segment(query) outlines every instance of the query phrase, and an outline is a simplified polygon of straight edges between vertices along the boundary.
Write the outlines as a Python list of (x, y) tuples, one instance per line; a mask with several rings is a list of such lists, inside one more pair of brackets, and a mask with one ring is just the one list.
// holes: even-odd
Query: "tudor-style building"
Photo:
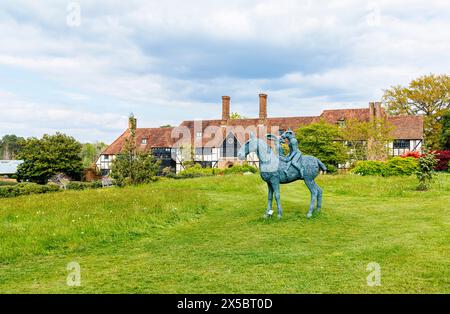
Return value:
[[(319, 116), (271, 118), (267, 116), (267, 94), (259, 94), (259, 117), (251, 119), (230, 119), (230, 96), (222, 96), (222, 119), (196, 121), (192, 120), (184, 121), (176, 128), (136, 128), (137, 145), (143, 150), (151, 150), (156, 157), (162, 161), (162, 167), (169, 167), (178, 173), (183, 169), (183, 161), (189, 158), (205, 167), (225, 168), (240, 162), (237, 157), (237, 153), (241, 146), (248, 138), (251, 130), (260, 138), (264, 138), (267, 133), (276, 134), (280, 131), (290, 129), (295, 130), (301, 126), (324, 120), (326, 123), (341, 125), (352, 119), (360, 121), (369, 121), (373, 119), (386, 118), (394, 127), (393, 136), (395, 140), (390, 145), (391, 155), (400, 155), (409, 151), (421, 151), (423, 139), (423, 116), (388, 116), (379, 102), (370, 102), (368, 108), (325, 110)], [(101, 155), (97, 162), (97, 166), (103, 175), (109, 175), (112, 161), (121, 150), (129, 133), (129, 128), (114, 141)], [(251, 164), (258, 166), (258, 160), (254, 154), (250, 154), (247, 161)]]

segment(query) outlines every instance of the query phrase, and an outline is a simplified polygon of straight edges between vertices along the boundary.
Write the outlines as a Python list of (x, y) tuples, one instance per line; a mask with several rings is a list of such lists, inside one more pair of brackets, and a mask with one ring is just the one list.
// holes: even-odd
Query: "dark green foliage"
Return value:
[(361, 161), (357, 162), (355, 167), (351, 171), (352, 173), (362, 175), (364, 176), (367, 175), (392, 176), (409, 176), (415, 174), (418, 168), (418, 163), (417, 159), (410, 157), (405, 158), (399, 157), (395, 157), (386, 162), (380, 161)]
[(440, 142), (442, 150), (450, 150), (450, 110), (447, 110), (446, 112), (441, 119), (442, 129), (440, 140)]
[(17, 182), (9, 181), (0, 181), (0, 186), (10, 186), (18, 184)]
[(299, 148), (302, 153), (306, 155), (311, 155), (316, 157), (324, 163), (327, 167), (329, 169), (337, 168), (339, 164), (345, 163), (348, 157), (347, 153), (347, 149), (340, 141), (340, 133), (338, 127), (327, 123), (323, 121), (308, 125), (299, 128), (296, 133), (296, 136), (299, 143)]
[(102, 188), (102, 186), (101, 181), (86, 182), (72, 181), (71, 181), (64, 187), (68, 190), (80, 190), (91, 189)]
[(418, 169), (416, 173), (419, 183), (417, 187), (418, 190), (425, 191), (429, 189), (430, 187), (435, 173), (434, 168), (437, 164), (437, 160), (435, 156), (430, 152), (426, 151), (419, 159), (418, 165)]
[(53, 184), (41, 185), (33, 183), (21, 183), (16, 185), (6, 186), (0, 186), (0, 198), (14, 197), (23, 195), (38, 194), (46, 193), (51, 192), (56, 192), (60, 190), (58, 186)]
[(81, 177), (82, 165), (80, 155), (82, 145), (73, 138), (57, 132), (55, 135), (44, 135), (42, 139), (30, 138), (20, 141), (21, 149), (16, 158), (24, 160), (24, 163), (19, 166), (17, 175), (20, 181), (28, 181), (43, 184), (47, 183), (48, 179), (52, 176), (58, 173), (63, 173), (72, 178), (76, 179)]

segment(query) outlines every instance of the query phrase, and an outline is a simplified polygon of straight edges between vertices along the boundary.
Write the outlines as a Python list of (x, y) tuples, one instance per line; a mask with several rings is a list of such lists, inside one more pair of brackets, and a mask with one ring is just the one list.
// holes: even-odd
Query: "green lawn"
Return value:
[[(266, 220), (262, 218), (266, 204), (266, 186), (257, 175), (215, 177), (184, 180), (166, 180), (145, 186), (56, 193), (0, 200), (0, 293), (11, 293), (264, 293), (450, 293), (450, 175), (440, 174), (429, 192), (416, 192), (416, 178), (388, 178), (348, 176), (322, 176), (317, 180), (324, 190), (324, 211), (310, 220), (305, 217), (309, 201), (309, 194), (302, 181), (282, 187), (283, 219)], [(81, 287), (66, 286), (66, 265), (73, 260), (81, 265)], [(377, 262), (381, 267), (381, 287), (368, 287), (366, 278), (369, 274), (366, 268), (369, 262)]]

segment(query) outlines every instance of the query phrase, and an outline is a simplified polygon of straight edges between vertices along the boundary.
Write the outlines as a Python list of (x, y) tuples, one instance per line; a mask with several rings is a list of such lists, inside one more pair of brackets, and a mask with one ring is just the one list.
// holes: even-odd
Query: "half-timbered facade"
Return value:
[[(259, 138), (264, 138), (267, 133), (277, 134), (281, 131), (289, 129), (295, 130), (299, 127), (323, 120), (329, 124), (345, 125), (345, 121), (353, 120), (364, 121), (371, 121), (371, 119), (386, 118), (394, 127), (393, 136), (395, 140), (390, 145), (391, 155), (400, 155), (409, 151), (418, 151), (422, 150), (423, 134), (423, 116), (390, 116), (385, 112), (380, 103), (369, 103), (368, 108), (348, 109), (324, 110), (319, 116), (301, 117), (289, 117), (273, 118), (267, 117), (267, 95), (259, 94), (259, 117), (251, 119), (230, 119), (230, 97), (222, 96), (222, 119), (196, 121), (192, 120), (183, 121), (177, 128), (136, 128), (136, 135), (138, 148), (143, 150), (152, 151), (155, 157), (161, 160), (163, 168), (170, 168), (177, 172), (184, 170), (183, 165), (186, 160), (192, 160), (204, 167), (225, 168), (241, 162), (237, 157), (238, 151), (248, 138), (250, 132), (254, 132)], [(103, 152), (97, 162), (97, 166), (104, 175), (109, 175), (111, 164), (115, 157), (121, 150), (129, 133), (129, 128)], [(249, 154), (247, 162), (258, 167), (259, 162), (254, 154)]]

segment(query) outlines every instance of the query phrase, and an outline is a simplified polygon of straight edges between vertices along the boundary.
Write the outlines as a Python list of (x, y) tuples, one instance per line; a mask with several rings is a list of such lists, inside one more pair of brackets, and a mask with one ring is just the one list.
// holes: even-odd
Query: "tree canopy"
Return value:
[(427, 146), (433, 149), (440, 149), (440, 136), (442, 132), (442, 127), (441, 120), (445, 113), (450, 110), (450, 75), (445, 74), (439, 75), (429, 74), (431, 75), (425, 75), (411, 81), (407, 87), (396, 85), (384, 91), (383, 100), (390, 114), (396, 115), (403, 114), (411, 115), (424, 114), (425, 118), (424, 133)]
[(332, 171), (340, 164), (345, 163), (348, 157), (346, 148), (342, 143), (337, 141), (341, 138), (339, 130), (337, 126), (329, 124), (323, 121), (301, 127), (297, 130), (296, 134), (299, 144), (299, 149), (305, 154), (314, 156), (320, 159), (324, 163), (325, 163), (328, 169)]
[(23, 181), (26, 180), (42, 184), (46, 184), (49, 178), (58, 173), (63, 173), (75, 179), (81, 178), (82, 164), (80, 155), (81, 151), (81, 144), (71, 137), (61, 133), (57, 133), (54, 135), (44, 135), (41, 139), (35, 138), (29, 138), (19, 142), (21, 148), (18, 154), (17, 158), (25, 161), (18, 167), (18, 179)]

